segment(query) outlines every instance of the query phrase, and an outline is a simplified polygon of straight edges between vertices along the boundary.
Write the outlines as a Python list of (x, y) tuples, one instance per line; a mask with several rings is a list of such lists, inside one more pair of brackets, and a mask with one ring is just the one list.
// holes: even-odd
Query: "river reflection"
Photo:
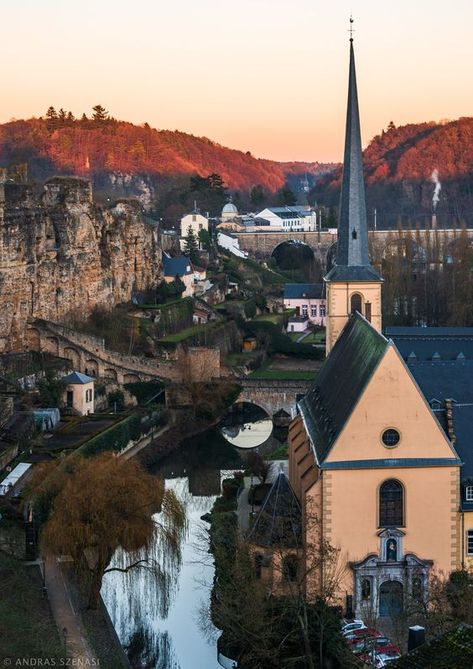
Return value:
[[(167, 489), (172, 489), (187, 508), (188, 530), (182, 548), (182, 565), (173, 563), (162, 554), (156, 541), (148, 555), (170, 573), (168, 588), (163, 592), (156, 580), (156, 575), (144, 570), (133, 570), (127, 573), (113, 572), (105, 575), (102, 595), (119, 638), (134, 667), (154, 669), (218, 669), (216, 642), (219, 632), (211, 625), (204, 633), (199, 616), (200, 609), (208, 607), (213, 570), (202, 535), (202, 529), (208, 526), (199, 518), (211, 509), (216, 496), (220, 493), (221, 480), (243, 466), (240, 456), (221, 436), (216, 429), (184, 443), (180, 450), (163, 460), (154, 473), (164, 478)], [(130, 563), (130, 556), (118, 552), (114, 558), (114, 567)]]
[(268, 415), (263, 409), (253, 404), (246, 402), (242, 402), (233, 405), (221, 424), (220, 428), (222, 436), (233, 445), (242, 449), (250, 449), (258, 447), (262, 444), (270, 437), (273, 427), (272, 419)]

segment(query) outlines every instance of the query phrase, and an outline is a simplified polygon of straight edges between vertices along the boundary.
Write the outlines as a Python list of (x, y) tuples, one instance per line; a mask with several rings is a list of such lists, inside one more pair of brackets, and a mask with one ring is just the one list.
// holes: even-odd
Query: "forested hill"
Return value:
[(39, 180), (58, 174), (69, 174), (91, 177), (99, 187), (106, 187), (106, 182), (131, 181), (142, 178), (154, 185), (160, 180), (187, 175), (207, 176), (212, 173), (219, 173), (228, 188), (235, 190), (248, 190), (256, 184), (273, 194), (286, 183), (304, 178), (307, 173), (313, 184), (312, 176), (333, 167), (316, 163), (282, 163), (253, 157), (250, 153), (226, 148), (204, 137), (198, 137), (178, 131), (156, 130), (145, 124), (141, 126), (106, 118), (76, 120), (70, 115), (63, 118), (17, 120), (0, 125), (0, 166), (16, 163), (27, 163), (30, 176)]
[[(473, 225), (473, 118), (461, 118), (452, 122), (411, 124), (396, 128), (392, 123), (388, 129), (372, 139), (364, 153), (364, 162), (367, 193), (368, 219), (371, 228), (374, 222), (374, 208), (377, 209), (377, 227), (397, 226), (400, 222), (404, 225), (424, 225), (431, 219), (436, 177), (440, 183), (440, 191), (437, 186), (438, 202), (436, 209), (438, 224), (442, 227), (464, 224)], [(319, 179), (314, 193), (321, 205), (334, 206), (338, 205), (341, 171), (340, 166), (331, 174)]]

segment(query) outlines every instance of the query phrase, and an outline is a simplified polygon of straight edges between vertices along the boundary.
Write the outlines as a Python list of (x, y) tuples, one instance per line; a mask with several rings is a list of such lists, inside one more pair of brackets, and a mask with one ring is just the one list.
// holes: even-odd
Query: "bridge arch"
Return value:
[(26, 335), (27, 342), (27, 346), (29, 350), (40, 351), (41, 349), (41, 335), (39, 329), (32, 327), (28, 327)]
[(47, 352), (57, 356), (59, 355), (59, 339), (54, 336), (48, 336), (44, 341), (43, 346), (43, 350), (47, 351)]
[(64, 350), (64, 357), (70, 360), (72, 364), (72, 367), (76, 370), (81, 370), (81, 356), (78, 350), (72, 347), (66, 347)]
[(118, 378), (118, 375), (116, 370), (112, 368), (105, 368), (103, 374), (104, 378), (111, 381), (117, 382)]
[(140, 376), (137, 374), (130, 373), (126, 373), (125, 375), (124, 373), (124, 381), (123, 379), (124, 384), (140, 382), (141, 380)]
[(85, 363), (85, 373), (90, 376), (97, 377), (99, 376), (99, 365), (98, 361), (92, 358), (88, 358)]
[(297, 239), (290, 239), (279, 242), (272, 251), (271, 257), (276, 263), (279, 269), (300, 274), (302, 269), (305, 279), (314, 283), (322, 280), (323, 269), (321, 259), (317, 257), (314, 248), (304, 241)]

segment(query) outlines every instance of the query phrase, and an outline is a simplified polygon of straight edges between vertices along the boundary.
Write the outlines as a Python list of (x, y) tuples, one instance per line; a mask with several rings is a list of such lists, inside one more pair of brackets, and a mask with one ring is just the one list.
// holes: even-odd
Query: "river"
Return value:
[[(202, 533), (208, 526), (199, 518), (211, 509), (216, 496), (220, 494), (221, 480), (230, 473), (243, 467), (240, 452), (226, 441), (216, 429), (182, 443), (181, 448), (161, 461), (153, 473), (165, 480), (166, 488), (174, 490), (187, 509), (188, 529), (183, 544), (181, 565), (171, 564), (159, 550), (159, 543), (155, 542), (148, 554), (170, 572), (169, 587), (162, 595), (162, 589), (157, 587), (156, 575), (144, 570), (133, 570), (127, 573), (111, 572), (104, 577), (102, 596), (120, 640), (134, 667), (150, 669), (218, 669), (216, 641), (219, 633), (209, 622), (205, 612), (208, 606), (213, 576), (213, 565)], [(118, 553), (114, 558), (115, 566), (122, 566), (129, 561), (129, 556)]]

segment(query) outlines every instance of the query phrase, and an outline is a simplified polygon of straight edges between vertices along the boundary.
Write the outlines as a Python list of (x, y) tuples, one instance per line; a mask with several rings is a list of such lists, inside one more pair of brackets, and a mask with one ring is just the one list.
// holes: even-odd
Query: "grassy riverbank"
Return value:
[(42, 579), (38, 566), (26, 566), (19, 560), (0, 551), (0, 658), (11, 660), (12, 666), (23, 660), (30, 659), (47, 658), (58, 665), (65, 657), (65, 651), (52, 615), (48, 600), (42, 593)]

